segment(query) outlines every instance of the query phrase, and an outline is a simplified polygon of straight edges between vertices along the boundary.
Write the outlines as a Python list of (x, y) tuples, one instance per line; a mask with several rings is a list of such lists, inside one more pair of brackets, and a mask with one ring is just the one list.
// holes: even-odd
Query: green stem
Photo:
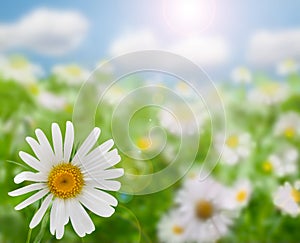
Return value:
[(28, 233), (26, 243), (30, 243), (31, 238), (32, 230), (30, 227)]

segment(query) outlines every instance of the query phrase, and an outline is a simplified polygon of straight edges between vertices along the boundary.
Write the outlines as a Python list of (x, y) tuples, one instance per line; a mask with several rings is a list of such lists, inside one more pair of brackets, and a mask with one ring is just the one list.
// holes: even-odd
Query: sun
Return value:
[(182, 32), (180, 33), (187, 34), (202, 31), (208, 28), (211, 24), (214, 18), (215, 12), (215, 0), (164, 0), (164, 15), (167, 23), (171, 28), (177, 32)]

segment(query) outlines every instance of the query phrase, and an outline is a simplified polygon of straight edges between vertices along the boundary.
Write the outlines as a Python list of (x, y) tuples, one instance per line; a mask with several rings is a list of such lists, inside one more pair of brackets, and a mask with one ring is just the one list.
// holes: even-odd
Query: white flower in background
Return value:
[(180, 81), (176, 83), (175, 88), (175, 92), (178, 93), (179, 96), (185, 98), (191, 98), (195, 95), (195, 91), (193, 89), (189, 84), (184, 81)]
[[(104, 102), (106, 102), (110, 105), (117, 105), (126, 95), (124, 88), (123, 88), (118, 85), (114, 85), (109, 87), (110, 88), (106, 90), (107, 87), (105, 87), (101, 85), (99, 85), (98, 89), (100, 94), (103, 94), (101, 98), (102, 98)], [(106, 93), (103, 93), (104, 92)]]
[(300, 212), (299, 201), (300, 203), (300, 193), (299, 188), (296, 188), (292, 186), (289, 182), (285, 182), (284, 186), (280, 186), (273, 196), (273, 201), (276, 206), (284, 213), (286, 213), (294, 217), (298, 216)]
[(120, 161), (120, 157), (116, 149), (109, 151), (114, 144), (111, 139), (92, 150), (100, 135), (100, 128), (95, 128), (81, 145), (73, 157), (71, 155), (73, 150), (74, 134), (73, 124), (67, 121), (64, 143), (60, 127), (55, 123), (52, 124), (52, 133), (53, 149), (44, 133), (39, 128), (35, 131), (37, 140), (27, 136), (26, 140), (31, 147), (37, 158), (27, 153), (21, 151), (19, 154), (23, 161), (37, 172), (26, 171), (19, 174), (13, 180), (18, 184), (24, 181), (31, 181), (35, 183), (23, 187), (9, 193), (10, 196), (18, 196), (34, 191), (38, 191), (15, 207), (16, 210), (20, 210), (43, 198), (44, 199), (31, 221), (29, 227), (32, 228), (36, 227), (41, 221), (50, 204), (52, 204), (50, 215), (50, 231), (58, 239), (62, 238), (64, 233), (64, 226), (70, 221), (76, 233), (81, 237), (94, 231), (95, 227), (90, 217), (85, 208), (102, 217), (109, 217), (113, 214), (115, 210), (112, 206), (117, 206), (118, 201), (112, 196), (101, 190), (117, 191), (120, 187), (120, 182), (111, 179), (117, 178), (123, 175), (123, 169), (108, 169)]
[(289, 59), (287, 59), (278, 64), (277, 69), (277, 73), (281, 75), (287, 75), (295, 73), (299, 70), (299, 65), (295, 60)]
[(172, 211), (162, 217), (158, 224), (158, 237), (160, 241), (158, 242), (169, 243), (175, 243), (186, 242), (185, 239), (185, 226), (183, 223), (179, 213), (177, 210), (172, 210)]
[(283, 135), (287, 137), (288, 138), (293, 138), (296, 136), (300, 135), (300, 116), (298, 113), (294, 112), (289, 112), (282, 114), (275, 125), (274, 130), (275, 135)]
[(71, 85), (76, 85), (81, 84), (86, 81), (89, 77), (90, 73), (88, 70), (84, 69), (79, 66), (75, 64), (71, 64), (67, 65), (60, 65), (54, 66), (52, 72), (61, 82), (65, 82)]
[(180, 216), (181, 222), (185, 227), (185, 232), (186, 242), (214, 242), (221, 237), (227, 234), (228, 228), (232, 223), (232, 220), (236, 213), (228, 202), (227, 198), (230, 194), (230, 190), (209, 177), (202, 181), (196, 180), (189, 180), (179, 192), (175, 202), (177, 203)]
[(37, 96), (37, 98), (38, 104), (42, 106), (47, 109), (54, 111), (69, 111), (69, 108), (71, 111), (71, 106), (66, 97), (62, 96), (60, 96), (51, 92), (45, 91), (41, 91)]
[(289, 93), (289, 91), (287, 85), (282, 83), (274, 82), (269, 82), (267, 83), (261, 84), (254, 89), (252, 89), (249, 93), (248, 98), (250, 102), (255, 103), (261, 105), (274, 105), (283, 102), (288, 97)]
[(209, 117), (209, 113), (201, 103), (182, 104), (172, 103), (169, 110), (162, 109), (158, 114), (158, 118), (160, 121), (161, 125), (165, 128), (171, 133), (175, 135), (190, 135), (201, 132), (202, 127), (208, 118)]
[(272, 172), (276, 175), (280, 177), (286, 176), (287, 175), (291, 175), (297, 173), (298, 169), (297, 161), (299, 156), (297, 149), (293, 148), (285, 148), (285, 149), (275, 154), (271, 154), (263, 164), (263, 170), (266, 172)]
[(250, 134), (246, 133), (232, 133), (226, 136), (225, 141), (224, 140), (224, 135), (222, 134), (217, 135), (215, 140), (215, 144), (216, 148), (221, 154), (221, 158), (223, 162), (230, 165), (234, 165), (241, 161), (242, 160), (247, 158), (250, 154), (254, 146), (254, 142), (251, 139), (251, 138)]
[(247, 84), (251, 83), (252, 79), (252, 75), (250, 71), (245, 67), (237, 67), (232, 71), (231, 76), (232, 80), (236, 83)]
[(7, 58), (3, 57), (0, 58), (0, 75), (3, 79), (8, 80), (12, 80), (26, 85), (28, 84), (37, 82), (37, 78), (43, 74), (43, 73), (42, 69), (38, 66), (29, 62), (25, 57), (21, 56), (12, 56)]
[(246, 180), (241, 180), (236, 182), (232, 190), (232, 196), (233, 204), (235, 207), (242, 208), (248, 205), (249, 201), (251, 197), (252, 191), (252, 186), (250, 182), (251, 181), (244, 179)]

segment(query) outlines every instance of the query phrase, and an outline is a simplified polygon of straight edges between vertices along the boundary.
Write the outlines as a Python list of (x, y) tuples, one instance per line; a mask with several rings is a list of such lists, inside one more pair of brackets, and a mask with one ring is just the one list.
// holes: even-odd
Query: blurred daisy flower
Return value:
[(250, 71), (245, 67), (237, 67), (232, 71), (231, 76), (232, 80), (236, 83), (247, 84), (251, 83), (252, 79), (252, 75)]
[(286, 59), (278, 64), (277, 69), (277, 73), (284, 76), (287, 75), (292, 74), (297, 72), (299, 68), (299, 65), (295, 60), (291, 59)]
[(6, 58), (1, 56), (0, 60), (0, 75), (3, 79), (8, 80), (12, 80), (26, 85), (37, 82), (38, 77), (42, 75), (43, 73), (42, 69), (38, 66), (29, 62), (25, 57), (17, 55)]
[(223, 162), (229, 165), (234, 165), (241, 161), (243, 159), (247, 158), (250, 154), (254, 146), (254, 142), (251, 139), (251, 138), (250, 134), (246, 133), (230, 133), (225, 139), (225, 144), (224, 141), (224, 136), (223, 134), (219, 134), (216, 136), (215, 143), (216, 148), (221, 155), (221, 158)]
[(185, 239), (185, 226), (182, 221), (182, 220), (178, 211), (173, 209), (172, 211), (162, 217), (158, 224), (158, 237), (160, 241), (160, 242), (169, 243), (175, 243), (186, 242)]
[(178, 93), (179, 96), (183, 97), (188, 99), (193, 97), (195, 94), (195, 92), (189, 84), (184, 81), (179, 81), (175, 86), (175, 92)]
[(281, 115), (279, 119), (275, 125), (274, 129), (274, 133), (277, 135), (283, 135), (287, 137), (288, 138), (293, 138), (296, 136), (300, 135), (300, 116), (298, 113), (294, 112), (288, 112)]
[(66, 97), (55, 94), (51, 92), (45, 91), (41, 91), (37, 96), (37, 100), (38, 104), (47, 109), (54, 111), (72, 111), (72, 106)]
[(284, 186), (279, 186), (279, 187), (273, 196), (273, 201), (275, 205), (276, 206), (284, 213), (288, 214), (294, 217), (298, 216), (300, 212), (299, 201), (300, 203), (300, 192), (299, 190), (300, 188), (295, 185), (294, 188), (289, 182), (285, 182)]
[(112, 206), (117, 206), (118, 201), (112, 196), (102, 190), (116, 191), (120, 189), (120, 182), (111, 179), (118, 178), (124, 174), (123, 169), (108, 169), (120, 161), (120, 157), (116, 149), (109, 151), (114, 144), (111, 139), (92, 150), (100, 135), (100, 129), (95, 127), (90, 134), (72, 157), (74, 137), (74, 130), (72, 122), (67, 122), (64, 142), (63, 142), (61, 130), (56, 123), (52, 123), (52, 133), (53, 149), (44, 133), (39, 128), (35, 131), (37, 140), (27, 136), (26, 140), (31, 147), (37, 158), (27, 153), (21, 151), (19, 154), (23, 161), (37, 172), (24, 171), (19, 174), (13, 179), (17, 184), (27, 181), (36, 182), (8, 193), (11, 196), (17, 196), (29, 193), (29, 192), (38, 191), (15, 207), (16, 210), (20, 210), (30, 205), (43, 198), (40, 208), (37, 211), (31, 221), (29, 227), (34, 228), (40, 223), (49, 206), (51, 205), (50, 220), (50, 230), (51, 234), (55, 234), (57, 239), (61, 239), (64, 234), (64, 227), (70, 221), (76, 233), (81, 237), (94, 231), (95, 227), (89, 215), (84, 208), (85, 207), (97, 215), (104, 217), (109, 217), (113, 214), (115, 210)]
[(232, 190), (232, 193), (233, 205), (238, 208), (242, 208), (248, 205), (249, 201), (251, 197), (252, 191), (252, 186), (249, 180), (244, 179), (236, 182)]
[(267, 105), (274, 105), (283, 102), (288, 97), (289, 93), (288, 87), (284, 84), (283, 84), (276, 82), (269, 82), (258, 85), (255, 89), (252, 89), (249, 93), (248, 98), (250, 102), (258, 104)]
[(196, 180), (189, 180), (179, 192), (175, 201), (177, 203), (181, 221), (185, 228), (186, 242), (213, 242), (228, 233), (228, 228), (232, 223), (232, 219), (235, 217), (236, 213), (228, 202), (227, 198), (230, 193), (229, 189), (209, 177), (202, 181)]
[(268, 158), (262, 165), (263, 170), (266, 172), (272, 172), (276, 175), (280, 177), (286, 176), (287, 175), (291, 175), (297, 173), (298, 169), (297, 161), (299, 156), (297, 149), (293, 148), (289, 147), (291, 148), (285, 148), (281, 151), (275, 154), (271, 154)]
[(64, 82), (65, 82), (70, 85), (74, 85), (81, 84), (89, 78), (90, 73), (88, 70), (84, 69), (79, 66), (75, 64), (70, 64), (68, 65), (58, 65), (53, 67), (52, 73), (57, 77), (59, 81)]
[(204, 105), (200, 103), (180, 104), (172, 103), (169, 110), (163, 109), (159, 112), (158, 117), (162, 127), (166, 128), (169, 132), (175, 135), (190, 135), (201, 132), (202, 127), (208, 118), (209, 116), (208, 111), (202, 106)]

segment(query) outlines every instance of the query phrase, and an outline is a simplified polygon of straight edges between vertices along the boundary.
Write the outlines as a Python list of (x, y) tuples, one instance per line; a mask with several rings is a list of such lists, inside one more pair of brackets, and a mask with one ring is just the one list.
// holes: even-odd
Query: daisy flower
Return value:
[(13, 80), (20, 83), (24, 84), (28, 84), (37, 82), (37, 77), (41, 75), (43, 73), (42, 69), (38, 66), (29, 62), (27, 59), (22, 56), (12, 56), (8, 58), (1, 57), (3, 58), (0, 58), (0, 75), (6, 80)]
[(161, 219), (158, 224), (158, 237), (160, 241), (160, 242), (167, 243), (176, 243), (185, 242), (185, 227), (180, 217), (180, 215), (178, 211), (177, 210), (173, 210), (168, 213), (164, 215)]
[(252, 79), (252, 75), (250, 71), (245, 67), (238, 67), (234, 69), (231, 74), (232, 80), (236, 83), (247, 84), (251, 83)]
[(246, 180), (241, 180), (235, 183), (234, 187), (233, 188), (232, 193), (233, 205), (238, 208), (242, 208), (246, 206), (248, 203), (251, 197), (252, 191), (252, 187), (250, 181), (245, 179)]
[(223, 134), (220, 134), (216, 136), (215, 143), (216, 148), (222, 155), (222, 161), (227, 164), (231, 165), (235, 165), (243, 159), (247, 158), (250, 154), (254, 144), (249, 133), (230, 133), (225, 139), (225, 144), (224, 142), (224, 138)]
[(36, 98), (37, 98), (38, 105), (39, 104), (45, 108), (50, 110), (55, 111), (59, 110), (60, 111), (68, 109), (69, 103), (67, 99), (63, 96), (60, 96), (55, 94), (51, 92), (45, 91), (41, 91), (43, 92), (39, 92)]
[(298, 169), (297, 161), (299, 156), (297, 149), (293, 148), (289, 147), (291, 148), (286, 148), (276, 154), (275, 153), (270, 155), (267, 159), (262, 165), (264, 171), (267, 172), (272, 172), (279, 177), (282, 177), (287, 175), (291, 175), (297, 173)]
[(235, 215), (234, 211), (226, 198), (229, 195), (230, 191), (225, 187), (211, 178), (207, 177), (204, 181), (194, 180), (189, 180), (179, 192), (176, 201), (180, 216), (181, 222), (185, 227), (185, 233), (187, 242), (213, 242), (228, 233), (228, 227), (232, 224), (232, 220)]
[(283, 135), (288, 138), (293, 138), (297, 135), (300, 135), (300, 116), (298, 113), (294, 112), (289, 112), (282, 114), (279, 119), (275, 125), (274, 130), (275, 135)]
[(277, 73), (284, 76), (287, 75), (292, 74), (297, 72), (299, 68), (299, 65), (295, 60), (291, 59), (286, 59), (278, 64), (277, 69)]
[(183, 97), (186, 98), (192, 98), (195, 94), (195, 92), (189, 84), (184, 81), (179, 81), (175, 86), (175, 92), (179, 94), (178, 95)]
[(165, 128), (171, 133), (178, 136), (183, 135), (190, 135), (201, 132), (201, 128), (204, 124), (207, 119), (208, 119), (209, 115), (207, 111), (202, 104), (198, 103), (186, 104), (175, 104), (173, 103), (170, 107), (170, 111), (164, 109), (159, 112), (158, 117), (161, 125)]
[(39, 128), (35, 132), (37, 140), (28, 136), (26, 140), (31, 147), (36, 156), (36, 158), (29, 154), (21, 151), (19, 154), (21, 159), (29, 166), (33, 168), (36, 172), (27, 171), (19, 173), (13, 180), (18, 184), (24, 181), (32, 181), (33, 183), (8, 193), (11, 196), (18, 196), (34, 191), (38, 191), (15, 207), (16, 210), (20, 210), (28, 206), (41, 199), (43, 199), (40, 207), (31, 220), (29, 227), (34, 228), (40, 223), (49, 206), (51, 207), (50, 216), (50, 230), (51, 234), (55, 234), (57, 239), (62, 239), (64, 232), (64, 226), (70, 221), (76, 233), (81, 237), (94, 231), (95, 227), (89, 215), (83, 207), (102, 217), (109, 217), (113, 214), (115, 210), (112, 206), (117, 206), (117, 200), (112, 196), (102, 190), (116, 191), (120, 189), (120, 182), (112, 180), (123, 175), (123, 169), (108, 169), (120, 161), (120, 157), (116, 149), (109, 151), (114, 144), (111, 139), (96, 148), (92, 149), (99, 138), (100, 132), (100, 128), (94, 128), (90, 134), (78, 149), (73, 157), (71, 157), (74, 139), (74, 130), (72, 122), (66, 122), (66, 128), (65, 137), (63, 142), (61, 130), (56, 123), (52, 123), (52, 133), (53, 149), (44, 133)]
[(286, 213), (294, 217), (298, 216), (300, 212), (299, 201), (300, 203), (300, 193), (299, 188), (293, 187), (289, 182), (285, 182), (284, 186), (280, 186), (273, 196), (273, 201), (275, 205), (276, 206), (284, 213)]
[(257, 87), (249, 92), (248, 99), (253, 103), (267, 105), (274, 105), (283, 102), (288, 97), (289, 93), (289, 91), (287, 85), (278, 83), (279, 82), (267, 82), (269, 83), (265, 83), (261, 84)]
[(53, 68), (52, 73), (61, 81), (71, 85), (74, 84), (80, 84), (87, 80), (89, 78), (89, 74), (90, 74), (88, 70), (86, 70), (75, 64), (71, 64), (69, 65), (58, 65)]

